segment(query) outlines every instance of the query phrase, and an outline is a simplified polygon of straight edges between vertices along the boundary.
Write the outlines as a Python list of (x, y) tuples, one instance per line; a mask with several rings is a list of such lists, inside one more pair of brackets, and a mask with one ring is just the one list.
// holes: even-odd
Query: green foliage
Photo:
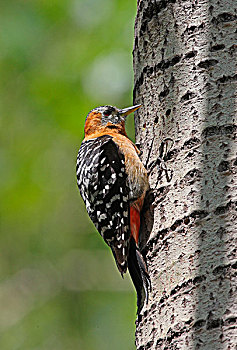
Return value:
[[(136, 1), (119, 0), (2, 0), (0, 6), (0, 119), (1, 131), (0, 168), (1, 172), (0, 181), (1, 202), (0, 207), (0, 244), (1, 248), (0, 261), (0, 348), (5, 350), (81, 349), (85, 350), (116, 349), (134, 349), (135, 294), (128, 279), (122, 280), (117, 271), (109, 251), (89, 220), (77, 189), (75, 175), (75, 160), (83, 135), (84, 120), (88, 111), (99, 105), (110, 104), (122, 107), (131, 105), (133, 29)], [(132, 120), (130, 116), (129, 127), (132, 136)]]

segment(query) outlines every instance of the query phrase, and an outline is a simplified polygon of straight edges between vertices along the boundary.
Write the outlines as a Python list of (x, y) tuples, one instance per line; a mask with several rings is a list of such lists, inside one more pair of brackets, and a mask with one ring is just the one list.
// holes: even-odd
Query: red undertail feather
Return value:
[(130, 226), (131, 234), (133, 237), (137, 245), (138, 245), (139, 236), (140, 224), (140, 212), (133, 206), (131, 206), (130, 209)]

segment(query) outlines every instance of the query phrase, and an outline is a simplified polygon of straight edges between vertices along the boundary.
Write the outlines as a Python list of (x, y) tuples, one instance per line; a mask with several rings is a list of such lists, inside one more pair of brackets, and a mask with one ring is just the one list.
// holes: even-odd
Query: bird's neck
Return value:
[(101, 117), (93, 116), (93, 118), (87, 118), (85, 125), (84, 131), (85, 133), (85, 139), (89, 139), (97, 137), (104, 135), (111, 135), (120, 134), (126, 136), (127, 136), (127, 134), (125, 128), (125, 123), (123, 122), (118, 124), (108, 123), (106, 125), (102, 125), (101, 122)]

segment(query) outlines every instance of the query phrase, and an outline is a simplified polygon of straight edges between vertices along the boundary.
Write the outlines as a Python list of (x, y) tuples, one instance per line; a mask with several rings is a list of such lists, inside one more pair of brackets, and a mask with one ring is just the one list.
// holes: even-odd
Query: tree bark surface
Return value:
[(158, 182), (158, 173), (155, 169), (150, 176), (151, 192), (145, 209), (142, 229), (144, 236), (150, 235), (144, 251), (145, 252), (152, 285), (152, 290), (148, 304), (144, 306), (143, 312), (136, 331), (136, 345), (138, 350), (159, 349), (198, 349), (213, 350), (236, 349), (237, 339), (237, 305), (236, 276), (237, 260), (236, 245), (237, 231), (236, 208), (237, 187), (236, 164), (236, 139), (237, 127), (235, 123), (236, 89), (236, 2), (229, 0), (216, 1), (198, 0), (179, 1), (173, 0), (140, 0), (138, 4), (138, 8), (135, 26), (134, 61), (135, 82), (134, 93), (134, 102), (143, 105), (135, 117), (136, 133), (136, 140), (141, 146), (143, 163), (148, 163), (157, 158), (160, 142), (169, 136), (174, 142), (167, 154), (166, 166), (173, 176), (169, 182), (164, 172)]

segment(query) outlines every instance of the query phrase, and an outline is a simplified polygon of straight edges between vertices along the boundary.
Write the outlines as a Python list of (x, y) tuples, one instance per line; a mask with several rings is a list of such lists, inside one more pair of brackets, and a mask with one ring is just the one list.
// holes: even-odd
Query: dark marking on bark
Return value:
[(223, 238), (226, 233), (226, 229), (223, 227), (218, 227), (220, 228), (216, 231), (216, 235), (221, 239)]
[(171, 113), (171, 109), (167, 109), (166, 112), (166, 116), (168, 117)]
[(194, 137), (192, 138), (191, 138), (185, 141), (183, 146), (181, 148), (182, 150), (189, 149), (190, 149), (198, 145), (199, 143), (200, 145), (200, 140), (198, 138)]
[[(144, 80), (144, 76), (146, 73), (147, 77), (150, 77), (153, 73), (157, 73), (159, 71), (163, 71), (171, 67), (172, 67), (178, 63), (179, 63), (182, 57), (181, 55), (175, 55), (174, 57), (169, 60), (162, 60), (154, 66), (145, 66), (140, 75), (138, 79), (136, 80), (133, 93), (135, 94), (139, 87), (143, 84)], [(172, 84), (172, 78), (170, 83)]]
[(148, 349), (152, 349), (151, 348), (154, 343), (154, 341), (148, 341), (146, 345)]
[(183, 223), (183, 220), (179, 219), (181, 220), (176, 220), (174, 224), (171, 226), (171, 230), (174, 231)]
[(176, 156), (177, 156), (177, 155), (180, 151), (177, 149), (173, 149), (169, 151), (168, 151), (166, 156), (166, 160), (170, 160)]
[(139, 10), (139, 12), (143, 14), (142, 15), (141, 23), (143, 23), (143, 27), (141, 28), (141, 32), (144, 33), (144, 32), (147, 28), (147, 24), (151, 19), (155, 17), (156, 18), (159, 13), (160, 12), (166, 8), (169, 4), (173, 4), (177, 1), (175, 0), (159, 0), (157, 1), (150, 1), (149, 0), (148, 5), (143, 11), (143, 1)]
[(207, 323), (207, 327), (206, 325), (207, 330), (209, 330), (220, 327), (221, 323), (221, 320), (219, 319), (211, 319), (213, 320), (208, 320)]
[(201, 178), (202, 174), (202, 173), (199, 169), (193, 168), (195, 169), (190, 170), (183, 178), (180, 182), (180, 183), (184, 183), (186, 185), (190, 185), (194, 183), (199, 179)]
[(192, 58), (196, 56), (197, 55), (197, 51), (195, 50), (189, 52), (183, 57), (186, 59)]
[(190, 218), (188, 217), (187, 216), (184, 220), (184, 224), (187, 225), (190, 223)]
[(153, 204), (157, 204), (161, 202), (165, 197), (170, 190), (170, 186), (163, 186), (159, 188), (158, 189), (153, 191), (155, 200), (155, 203)]
[(217, 80), (217, 84), (223, 84), (227, 82), (236, 81), (237, 79), (237, 74), (236, 74), (232, 76), (225, 76), (225, 75)]
[(235, 316), (233, 316), (228, 318), (224, 321), (224, 325), (227, 326), (231, 326), (236, 324), (237, 322), (237, 317)]
[[(157, 235), (150, 240), (149, 240), (147, 244), (144, 248), (144, 254), (148, 254), (147, 253), (152, 246), (153, 248), (157, 245), (158, 241), (162, 241), (162, 244), (165, 244), (164, 240), (165, 240), (167, 235), (171, 232), (173, 232), (177, 230), (182, 224), (183, 223), (186, 225), (190, 224), (191, 225), (193, 224), (192, 219), (195, 221), (196, 220), (200, 220), (204, 218), (210, 214), (206, 211), (202, 210), (196, 210), (181, 219), (176, 220), (171, 226), (170, 228), (161, 229), (161, 230), (157, 232)], [(159, 247), (156, 249), (152, 249), (151, 252), (152, 255), (156, 255), (160, 248)]]
[(229, 170), (230, 168), (229, 162), (227, 161), (221, 161), (217, 168), (218, 172), (225, 172)]
[(187, 27), (182, 36), (186, 34), (190, 35), (195, 33), (196, 32), (201, 30), (199, 29), (203, 29), (205, 26), (206, 25), (202, 22), (199, 26), (191, 25), (193, 26)]
[(195, 323), (194, 321), (193, 328), (196, 330), (198, 330), (204, 327), (206, 323), (206, 321), (202, 319), (197, 320)]
[(180, 101), (183, 102), (187, 101), (194, 98), (195, 96), (196, 98), (196, 94), (194, 92), (188, 91), (181, 97)]
[(218, 275), (225, 275), (230, 266), (230, 264), (226, 264), (228, 265), (220, 265), (214, 268), (213, 272), (212, 270), (213, 275), (217, 276)]
[[(167, 340), (169, 344), (171, 343), (173, 339), (180, 337), (180, 335), (184, 333), (185, 330), (184, 327), (180, 327), (180, 330), (179, 331), (173, 330), (170, 328), (167, 333), (166, 337), (166, 341)], [(163, 348), (168, 350), (170, 348), (168, 347)]]
[(217, 207), (214, 212), (215, 215), (221, 215), (225, 214), (230, 210), (232, 203), (230, 200), (226, 205), (220, 206)]
[(160, 92), (159, 97), (160, 101), (162, 101), (169, 93), (169, 89), (166, 85), (163, 90)]
[(210, 47), (210, 51), (213, 52), (217, 51), (222, 50), (226, 47), (225, 46), (224, 44), (218, 44), (214, 45)]
[(237, 130), (237, 126), (233, 124), (229, 124), (231, 125), (213, 126), (209, 126), (204, 129), (202, 133), (202, 137), (207, 138), (207, 137), (223, 135), (233, 134)]
[(199, 284), (207, 279), (206, 278), (204, 275), (200, 275), (202, 276), (197, 276), (193, 279), (193, 283), (195, 284)]
[[(168, 350), (172, 349), (173, 350), (178, 350), (178, 349), (177, 345), (172, 341), (178, 338), (182, 335), (188, 332), (189, 332), (190, 326), (190, 325), (193, 321), (191, 317), (190, 319), (184, 322), (184, 321), (179, 322), (175, 324), (174, 324), (173, 328), (170, 327), (165, 337), (163, 338), (158, 338), (156, 341), (155, 345), (155, 349), (159, 349)], [(186, 345), (190, 344), (189, 343), (188, 339), (186, 337)], [(141, 350), (139, 346), (138, 350)], [(172, 348), (171, 346), (172, 343)]]
[(190, 215), (190, 217), (194, 218), (195, 220), (197, 219), (199, 220), (205, 218), (207, 215), (208, 217), (208, 212), (204, 210), (197, 210), (193, 211)]
[(212, 21), (211, 21), (212, 23), (217, 25), (221, 23), (229, 22), (234, 21), (236, 20), (237, 16), (234, 14), (226, 12), (219, 14), (217, 17), (213, 17)]
[(199, 276), (197, 276), (193, 279), (189, 279), (178, 285), (174, 287), (171, 291), (169, 295), (168, 295), (164, 293), (163, 294), (158, 303), (160, 305), (165, 303), (165, 301), (171, 297), (177, 296), (179, 292), (183, 291), (181, 292), (184, 294), (189, 294), (190, 292), (190, 288), (193, 289), (194, 285), (199, 284), (206, 280), (206, 277), (203, 275)]
[(208, 68), (212, 67), (218, 63), (218, 61), (214, 59), (206, 59), (208, 60), (201, 61), (197, 66), (200, 68), (208, 69)]

